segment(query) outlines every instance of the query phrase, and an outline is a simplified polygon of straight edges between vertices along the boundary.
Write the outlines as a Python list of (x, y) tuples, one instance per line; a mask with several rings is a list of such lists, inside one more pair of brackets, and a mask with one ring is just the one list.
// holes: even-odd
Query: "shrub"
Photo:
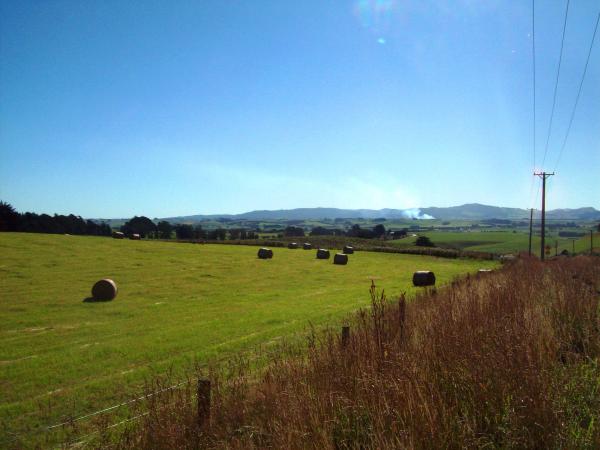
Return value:
[(418, 236), (415, 242), (415, 245), (421, 247), (435, 247), (435, 246), (428, 236)]

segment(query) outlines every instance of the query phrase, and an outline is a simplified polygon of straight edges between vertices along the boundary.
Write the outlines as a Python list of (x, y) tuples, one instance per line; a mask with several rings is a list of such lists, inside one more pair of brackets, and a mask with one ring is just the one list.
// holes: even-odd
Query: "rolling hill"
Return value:
[[(204, 214), (157, 218), (153, 221), (166, 220), (172, 223), (191, 223), (206, 220), (223, 219), (255, 221), (298, 220), (325, 219), (416, 219), (425, 220), (429, 219), (450, 220), (479, 220), (494, 219), (517, 220), (528, 220), (530, 211), (526, 209), (502, 207), (473, 203), (450, 207), (435, 207), (404, 209), (345, 209), (320, 207), (273, 210), (256, 210), (238, 214)], [(600, 220), (600, 212), (591, 206), (573, 209), (559, 209), (547, 211), (547, 220)], [(113, 226), (120, 226), (129, 219), (121, 218), (119, 219), (92, 219), (99, 222), (104, 221)], [(537, 209), (533, 215), (538, 218), (540, 213)]]
[[(473, 203), (450, 207), (436, 207), (405, 209), (349, 209), (327, 208), (301, 208), (282, 210), (257, 210), (239, 214), (211, 215), (195, 215), (164, 218), (174, 223), (181, 222), (189, 222), (220, 218), (229, 218), (233, 220), (297, 220), (349, 218), (372, 219), (380, 218), (391, 219), (438, 219), (445, 220), (450, 219), (463, 220), (505, 219), (516, 220), (529, 218), (529, 210), (525, 209), (501, 207)], [(573, 209), (559, 209), (547, 211), (547, 219), (570, 220), (600, 220), (600, 211), (590, 207)], [(535, 210), (535, 215), (539, 217), (539, 211)]]

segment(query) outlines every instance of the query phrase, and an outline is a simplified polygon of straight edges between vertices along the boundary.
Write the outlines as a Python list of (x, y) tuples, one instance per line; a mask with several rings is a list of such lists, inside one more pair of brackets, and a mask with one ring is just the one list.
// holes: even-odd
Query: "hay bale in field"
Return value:
[(480, 274), (488, 274), (492, 272), (492, 270), (490, 269), (479, 269), (478, 272)]
[(500, 256), (500, 261), (503, 263), (514, 261), (516, 259), (515, 255), (511, 254), (505, 254)]
[(135, 233), (130, 236), (131, 241), (132, 240), (141, 240), (141, 236), (139, 234), (135, 234)]
[(296, 249), (298, 248), (298, 244), (295, 242), (291, 242), (288, 244), (288, 248), (291, 249)]
[(118, 231), (114, 231), (116, 232), (113, 232), (112, 237), (116, 239), (124, 239), (125, 236), (124, 233)]
[(306, 242), (303, 244), (303, 248), (304, 250), (308, 250), (312, 249), (312, 244)]
[(116, 284), (113, 280), (109, 279), (102, 279), (95, 283), (92, 289), (92, 296), (94, 300), (104, 301), (108, 301), (114, 299), (117, 294), (117, 288)]
[(348, 261), (348, 255), (344, 253), (336, 253), (334, 256), (333, 264), (343, 265), (346, 265)]
[(353, 254), (354, 252), (354, 248), (352, 246), (346, 245), (345, 247), (344, 245), (343, 252), (345, 254)]
[(431, 286), (435, 285), (435, 274), (431, 271), (418, 271), (413, 274), (413, 286)]
[(267, 248), (260, 248), (258, 252), (258, 258), (263, 259), (271, 259), (273, 256), (273, 252), (271, 249)]
[(316, 255), (317, 259), (328, 259), (330, 258), (330, 254), (329, 250), (320, 248), (320, 249), (317, 250), (317, 254)]

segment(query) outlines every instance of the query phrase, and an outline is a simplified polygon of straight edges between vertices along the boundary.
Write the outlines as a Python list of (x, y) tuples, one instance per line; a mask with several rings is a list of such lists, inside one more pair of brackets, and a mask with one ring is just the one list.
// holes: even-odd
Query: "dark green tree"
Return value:
[(158, 234), (161, 239), (170, 239), (173, 231), (174, 229), (172, 225), (167, 221), (159, 221), (157, 225), (157, 230)]
[(200, 224), (197, 224), (194, 228), (194, 238), (197, 239), (206, 239), (207, 237), (207, 233)]
[(406, 237), (408, 233), (408, 229), (406, 228), (402, 228), (404, 229), (394, 231), (393, 233), (394, 239), (397, 239)]
[(175, 227), (175, 231), (177, 239), (192, 239), (194, 235), (194, 230), (192, 226), (188, 224), (177, 224)]
[(303, 228), (294, 226), (287, 226), (284, 231), (284, 235), (288, 237), (301, 237), (305, 236), (305, 233)]
[(217, 238), (220, 240), (225, 240), (227, 235), (227, 230), (222, 228), (218, 228), (216, 231), (217, 235)]
[(20, 219), (20, 214), (8, 203), (0, 201), (0, 231), (18, 231)]
[(208, 239), (211, 240), (226, 240), (227, 230), (221, 228), (216, 228), (218, 229), (210, 230), (208, 233)]
[(431, 241), (429, 237), (425, 236), (420, 236), (416, 239), (415, 244), (417, 246), (429, 247), (433, 247), (435, 246), (433, 242)]
[(155, 232), (157, 228), (153, 221), (147, 217), (143, 216), (135, 216), (127, 222), (121, 227), (121, 231), (127, 235), (138, 234), (143, 238), (150, 234)]
[(373, 231), (368, 229), (362, 229), (359, 224), (355, 224), (348, 230), (349, 231), (345, 234), (350, 237), (357, 237), (369, 239), (374, 237), (375, 235)]
[(375, 236), (376, 237), (380, 237), (385, 236), (386, 232), (384, 225), (380, 224), (373, 226), (373, 233)]
[(310, 232), (310, 236), (321, 236), (334, 235), (333, 230), (321, 226), (317, 226), (313, 228), (312, 228)]

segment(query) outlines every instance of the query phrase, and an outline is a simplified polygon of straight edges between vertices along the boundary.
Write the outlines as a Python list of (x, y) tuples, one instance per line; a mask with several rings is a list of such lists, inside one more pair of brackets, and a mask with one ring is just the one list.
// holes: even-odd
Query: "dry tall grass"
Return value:
[(574, 448), (600, 448), (600, 366), (600, 326), (599, 317), (600, 261), (596, 258), (582, 257), (542, 263), (534, 259), (518, 261), (502, 270), (458, 281), (444, 289), (426, 291), (415, 299), (389, 301), (372, 287), (372, 309), (361, 311), (351, 325), (351, 336), (344, 346), (336, 330), (310, 341), (302, 357), (276, 356), (258, 378), (241, 362), (227, 375), (213, 373), (213, 402), (210, 428), (198, 426), (193, 389), (170, 392), (167, 397), (151, 396), (149, 413), (138, 426), (121, 435), (119, 445), (123, 448), (308, 448), (331, 449), (356, 448), (461, 448), (465, 447)]

